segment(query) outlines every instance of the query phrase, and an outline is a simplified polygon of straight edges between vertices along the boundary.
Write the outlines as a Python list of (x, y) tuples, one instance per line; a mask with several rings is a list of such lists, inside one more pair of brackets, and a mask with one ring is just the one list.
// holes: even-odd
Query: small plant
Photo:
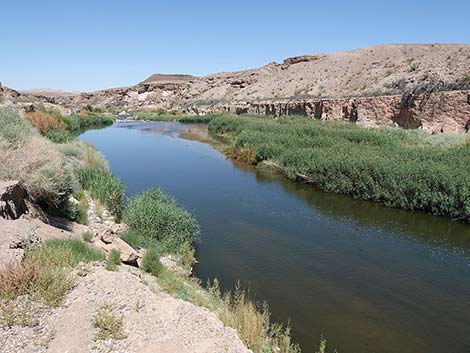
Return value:
[(142, 267), (141, 265), (142, 270), (153, 275), (153, 276), (158, 277), (161, 272), (163, 268), (163, 266), (160, 261), (160, 256), (158, 252), (154, 249), (148, 249), (145, 254), (142, 260)]
[(195, 254), (195, 250), (193, 246), (188, 242), (186, 242), (180, 247), (179, 252), (179, 259), (180, 265), (187, 269), (191, 269), (193, 265), (197, 262)]
[(463, 80), (465, 82), (470, 82), (470, 72), (468, 72), (464, 75)]
[(51, 306), (58, 306), (62, 304), (68, 291), (71, 287), (73, 282), (69, 274), (63, 268), (46, 268), (41, 271), (31, 290), (37, 298)]
[(88, 243), (90, 243), (92, 241), (93, 237), (92, 233), (89, 231), (85, 232), (82, 236), (83, 241), (84, 241)]
[(127, 336), (124, 331), (124, 327), (123, 316), (117, 317), (113, 312), (113, 307), (108, 304), (103, 304), (100, 308), (94, 318), (93, 322), (93, 326), (98, 329), (98, 331), (95, 336), (97, 340), (106, 340), (110, 338), (117, 340), (121, 340), (126, 338)]
[(125, 189), (121, 181), (107, 171), (90, 167), (86, 167), (78, 170), (78, 176), (80, 184), (85, 190), (89, 190), (93, 198), (102, 202), (109, 210), (115, 216), (120, 220), (125, 193)]
[(112, 271), (116, 271), (121, 263), (120, 253), (118, 250), (114, 249), (112, 249), (108, 256), (106, 264), (107, 264), (107, 270)]

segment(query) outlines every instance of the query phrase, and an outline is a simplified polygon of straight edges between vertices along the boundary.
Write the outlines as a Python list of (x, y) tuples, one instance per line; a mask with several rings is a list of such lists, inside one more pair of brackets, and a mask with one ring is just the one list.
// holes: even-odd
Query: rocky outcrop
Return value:
[(194, 114), (206, 114), (220, 112), (231, 112), (237, 114), (262, 114), (277, 117), (284, 115), (295, 115), (309, 117), (313, 119), (324, 120), (349, 121), (367, 127), (397, 126), (407, 129), (414, 129), (419, 128), (429, 132), (464, 132), (470, 130), (470, 105), (467, 101), (470, 94), (470, 90), (462, 91), (437, 92), (426, 98), (424, 103), (424, 96), (417, 96), (410, 107), (402, 104), (402, 97), (398, 95), (390, 96), (366, 97), (335, 99), (321, 98), (298, 100), (280, 100), (238, 103), (199, 104), (183, 106)]
[(319, 60), (325, 57), (326, 57), (326, 55), (320, 54), (315, 54), (313, 55), (305, 55), (287, 58), (282, 62), (286, 65), (293, 65), (302, 62), (310, 62)]

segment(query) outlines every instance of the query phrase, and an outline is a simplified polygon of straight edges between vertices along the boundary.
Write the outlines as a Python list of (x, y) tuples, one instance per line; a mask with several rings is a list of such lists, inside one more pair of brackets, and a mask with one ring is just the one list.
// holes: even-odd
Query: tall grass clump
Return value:
[(277, 120), (252, 117), (223, 116), (209, 122), (209, 131), (214, 134), (230, 134), (233, 139), (233, 148), (231, 154), (246, 148), (255, 153), (257, 161), (271, 161), (278, 165), (291, 179), (310, 183), (323, 190), (350, 195), (355, 198), (379, 202), (387, 206), (430, 213), (470, 221), (470, 175), (468, 167), (470, 160), (470, 149), (466, 148), (461, 138), (451, 137), (447, 140), (426, 135), (416, 131), (407, 131), (396, 128), (374, 129), (361, 128), (351, 123), (329, 122), (316, 121), (299, 117), (284, 117)]
[(131, 232), (138, 234), (142, 243), (145, 247), (156, 246), (165, 251), (172, 252), (178, 252), (182, 245), (187, 242), (192, 243), (198, 240), (200, 231), (198, 222), (192, 214), (186, 210), (178, 206), (174, 198), (169, 196), (159, 189), (150, 189), (132, 198), (127, 204), (123, 214), (124, 220), (128, 225)]
[(119, 218), (120, 218), (124, 201), (125, 193), (125, 189), (121, 181), (116, 177), (112, 175), (109, 171), (98, 168), (90, 167), (79, 168), (77, 172), (80, 184), (85, 190), (89, 190), (93, 198), (98, 200), (114, 215)]
[(61, 268), (66, 267), (74, 267), (82, 262), (100, 261), (104, 259), (103, 255), (98, 251), (80, 239), (76, 238), (69, 238), (67, 239), (53, 239), (42, 242), (37, 248), (32, 251), (27, 256), (31, 261), (52, 267), (57, 267)]

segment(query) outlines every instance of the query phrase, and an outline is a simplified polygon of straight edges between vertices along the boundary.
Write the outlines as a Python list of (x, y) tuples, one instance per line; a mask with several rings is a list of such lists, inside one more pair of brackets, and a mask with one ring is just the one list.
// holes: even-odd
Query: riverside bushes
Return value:
[(142, 246), (146, 247), (155, 246), (159, 247), (161, 250), (175, 253), (178, 252), (182, 245), (186, 243), (192, 243), (198, 240), (200, 231), (198, 222), (191, 213), (177, 205), (175, 199), (167, 195), (159, 189), (149, 189), (149, 190), (135, 196), (128, 203), (124, 211), (124, 220), (128, 225), (130, 230), (133, 234), (138, 235)]
[(225, 116), (212, 120), (209, 124), (209, 131), (213, 134), (228, 134), (233, 136), (235, 149), (248, 148), (256, 153), (257, 160), (271, 160), (280, 166), (290, 179), (310, 182), (321, 189), (332, 192), (347, 194), (355, 198), (379, 202), (387, 206), (413, 210), (417, 210), (464, 220), (470, 220), (470, 147), (459, 138), (451, 139), (443, 144), (441, 138), (427, 135), (418, 131), (407, 131), (399, 129), (365, 129), (349, 123), (321, 122), (298, 117), (286, 117), (275, 120), (267, 118)]
[(93, 198), (98, 200), (114, 215), (119, 219), (121, 215), (123, 205), (125, 196), (125, 189), (121, 181), (107, 170), (101, 168), (91, 167), (89, 166), (78, 169), (77, 173), (80, 184), (85, 190), (89, 190)]

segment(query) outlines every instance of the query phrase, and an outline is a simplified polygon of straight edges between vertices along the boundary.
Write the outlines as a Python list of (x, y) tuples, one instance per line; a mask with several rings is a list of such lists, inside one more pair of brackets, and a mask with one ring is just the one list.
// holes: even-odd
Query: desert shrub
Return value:
[(82, 240), (85, 242), (89, 243), (91, 242), (93, 238), (93, 234), (89, 231), (88, 231), (82, 234)]
[(145, 253), (145, 254), (142, 260), (142, 267), (141, 265), (142, 270), (153, 275), (157, 277), (161, 272), (163, 267), (161, 263), (160, 262), (160, 257), (158, 252), (154, 249), (148, 249)]
[(118, 250), (114, 249), (112, 249), (107, 258), (106, 264), (107, 270), (112, 271), (116, 271), (118, 267), (121, 263), (120, 253)]
[(65, 125), (62, 119), (62, 116), (58, 112), (50, 110), (49, 111), (45, 110), (37, 110), (37, 111), (25, 113), (25, 117), (28, 122), (42, 133), (50, 132), (54, 130), (58, 130), (65, 131)]
[(8, 143), (14, 144), (21, 143), (27, 138), (33, 136), (38, 135), (37, 131), (33, 128), (16, 112), (12, 110), (4, 109), (0, 109), (0, 136)]
[(128, 203), (124, 211), (124, 220), (129, 226), (130, 230), (140, 234), (144, 243), (148, 246), (157, 246), (166, 251), (175, 252), (186, 242), (192, 243), (198, 239), (199, 235), (199, 224), (192, 214), (186, 210), (178, 206), (175, 200), (158, 189), (150, 189), (132, 198)]
[(61, 268), (55, 268), (28, 258), (27, 261), (10, 263), (0, 271), (0, 296), (2, 300), (15, 300), (18, 296), (29, 294), (51, 306), (56, 306), (61, 304), (72, 283), (71, 279), (67, 272)]
[(52, 267), (56, 267), (60, 268), (67, 267), (74, 267), (81, 262), (99, 261), (105, 259), (99, 251), (94, 249), (80, 239), (69, 238), (67, 239), (55, 239), (47, 240), (40, 244), (38, 248), (33, 250), (27, 256), (31, 261)]
[(180, 248), (178, 253), (179, 257), (179, 264), (185, 268), (187, 269), (191, 269), (193, 265), (197, 262), (195, 254), (195, 250), (191, 243), (187, 242), (184, 242)]
[(19, 262), (17, 261), (13, 261), (4, 266), (0, 272), (0, 298), (7, 299), (13, 299), (27, 292), (31, 284), (38, 278), (40, 271), (38, 264), (30, 261)]
[(99, 330), (96, 334), (96, 339), (101, 340), (106, 340), (112, 338), (116, 340), (120, 340), (126, 338), (127, 336), (124, 331), (123, 316), (118, 316), (113, 312), (113, 308), (110, 304), (105, 304), (100, 307), (97, 313), (94, 317), (93, 322), (93, 326)]
[(256, 152), (257, 160), (272, 160), (292, 179), (306, 181), (326, 191), (347, 194), (355, 198), (379, 202), (387, 206), (422, 211), (438, 215), (444, 215), (459, 219), (470, 220), (470, 176), (467, 171), (470, 158), (469, 149), (463, 146), (460, 138), (452, 136), (447, 141), (440, 137), (425, 136), (421, 133), (399, 129), (370, 129), (362, 128), (350, 123), (321, 122), (299, 117), (284, 117), (277, 120), (248, 117), (223, 116), (209, 122), (209, 131), (215, 134), (228, 133), (232, 134), (234, 148), (248, 148)]
[(69, 273), (62, 268), (56, 268), (52, 267), (50, 268), (43, 268), (39, 274), (38, 278), (34, 282), (31, 290), (34, 296), (41, 300), (50, 306), (58, 306), (62, 304), (67, 294), (73, 283), (72, 279)]
[(114, 215), (118, 218), (120, 218), (125, 195), (125, 189), (121, 181), (107, 171), (100, 169), (89, 167), (79, 168), (77, 172), (79, 181), (81, 185), (85, 190), (89, 190), (93, 198), (99, 200)]

